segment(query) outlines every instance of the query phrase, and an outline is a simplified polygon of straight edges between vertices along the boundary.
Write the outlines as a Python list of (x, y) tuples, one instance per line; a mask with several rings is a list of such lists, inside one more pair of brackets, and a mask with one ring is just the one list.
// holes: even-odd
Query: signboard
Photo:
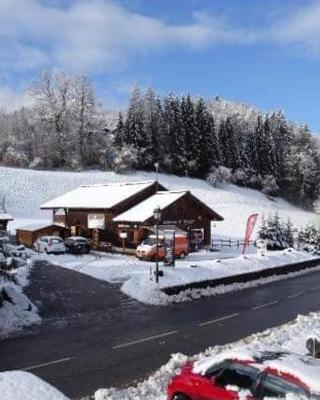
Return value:
[(127, 239), (127, 232), (124, 231), (119, 233), (119, 237), (122, 239)]
[(258, 214), (256, 213), (250, 215), (247, 222), (247, 226), (245, 236), (243, 250), (243, 255), (245, 255), (246, 251), (246, 249), (248, 246), (250, 238), (254, 228), (256, 222), (258, 217)]
[(105, 229), (105, 215), (103, 214), (88, 214), (88, 228), (91, 229)]
[(72, 236), (76, 236), (76, 227), (77, 226), (73, 225), (71, 227), (71, 234)]
[(164, 242), (165, 254), (164, 265), (169, 266), (174, 266), (175, 264), (175, 230), (164, 230)]
[(258, 254), (262, 256), (265, 256), (267, 252), (267, 241), (262, 239), (258, 239), (256, 242), (257, 251), (257, 255)]

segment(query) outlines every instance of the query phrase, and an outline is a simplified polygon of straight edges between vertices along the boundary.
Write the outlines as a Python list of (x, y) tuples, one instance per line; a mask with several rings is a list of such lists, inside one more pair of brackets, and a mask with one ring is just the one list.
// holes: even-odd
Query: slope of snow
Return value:
[(69, 400), (62, 393), (41, 379), (30, 373), (21, 371), (8, 371), (0, 373), (0, 387), (1, 399), (6, 400), (16, 400), (20, 399), (27, 400)]
[[(51, 218), (51, 211), (40, 211), (40, 205), (68, 191), (76, 188), (84, 184), (132, 182), (151, 180), (155, 179), (155, 173), (137, 172), (121, 175), (111, 172), (94, 171), (82, 172), (40, 171), (0, 167), (0, 195), (6, 195), (8, 210), (14, 218), (33, 219), (42, 219), (47, 220)], [(248, 215), (253, 212), (267, 215), (278, 210), (280, 217), (285, 220), (290, 217), (295, 226), (303, 226), (314, 221), (318, 224), (319, 218), (314, 213), (308, 212), (293, 206), (281, 199), (270, 201), (264, 194), (251, 189), (238, 187), (231, 184), (225, 184), (218, 188), (213, 188), (203, 180), (179, 177), (171, 175), (159, 174), (159, 182), (170, 190), (189, 190), (225, 218), (224, 222), (216, 222), (212, 234), (230, 237), (243, 237)], [(8, 227), (16, 227), (20, 221), (14, 221)], [(24, 221), (25, 226), (28, 221)]]
[[(247, 354), (256, 353), (260, 351), (292, 352), (302, 355), (306, 355), (305, 341), (310, 334), (317, 334), (320, 330), (320, 312), (316, 312), (305, 316), (298, 316), (296, 320), (290, 323), (252, 335), (237, 342), (221, 346), (210, 347), (204, 352), (189, 358), (189, 361), (206, 361), (207, 357), (216, 357), (223, 352), (228, 351)], [(166, 400), (166, 388), (172, 376), (179, 372), (181, 367), (188, 359), (188, 357), (182, 354), (173, 354), (167, 364), (164, 365), (150, 377), (136, 386), (121, 390), (114, 388), (97, 390), (95, 394), (95, 400), (134, 400), (138, 399), (151, 400)], [(317, 378), (314, 382), (319, 386), (319, 381)]]

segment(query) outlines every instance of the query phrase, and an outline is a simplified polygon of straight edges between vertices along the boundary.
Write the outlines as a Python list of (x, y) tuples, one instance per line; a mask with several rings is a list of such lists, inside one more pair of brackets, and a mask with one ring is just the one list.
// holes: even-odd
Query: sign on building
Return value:
[(88, 214), (88, 228), (91, 229), (105, 229), (105, 215), (103, 214), (95, 214), (91, 213), (93, 214)]
[(264, 256), (266, 256), (267, 252), (267, 241), (262, 239), (258, 239), (256, 242), (257, 252), (257, 254)]
[(174, 266), (175, 264), (175, 230), (164, 230), (164, 240), (165, 254), (164, 265), (169, 266)]

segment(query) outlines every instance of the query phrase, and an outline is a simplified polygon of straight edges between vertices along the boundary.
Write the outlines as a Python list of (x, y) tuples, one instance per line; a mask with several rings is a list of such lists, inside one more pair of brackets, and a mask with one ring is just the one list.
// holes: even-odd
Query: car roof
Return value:
[(38, 239), (61, 239), (61, 240), (63, 239), (59, 236), (48, 235), (46, 236), (42, 236)]
[(66, 239), (79, 240), (84, 240), (88, 241), (88, 239), (84, 237), (80, 236), (71, 236)]
[(286, 352), (254, 352), (232, 351), (227, 351), (198, 361), (193, 364), (193, 373), (204, 375), (215, 365), (220, 363), (225, 360), (232, 360), (255, 367), (261, 371), (268, 372), (274, 375), (281, 376), (292, 382), (299, 384), (310, 390), (311, 392), (320, 393), (320, 360), (307, 356)]

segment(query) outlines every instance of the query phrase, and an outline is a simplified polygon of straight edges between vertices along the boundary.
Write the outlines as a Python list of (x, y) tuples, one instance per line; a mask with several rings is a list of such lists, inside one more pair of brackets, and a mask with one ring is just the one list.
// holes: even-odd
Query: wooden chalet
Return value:
[(93, 239), (95, 248), (100, 241), (109, 242), (113, 244), (119, 244), (120, 239), (117, 234), (117, 225), (113, 221), (114, 217), (124, 212), (153, 195), (159, 189), (164, 191), (167, 189), (155, 181), (148, 181), (146, 182), (134, 182), (110, 184), (83, 185), (76, 189), (66, 193), (42, 205), (41, 209), (53, 211), (53, 222), (63, 224), (70, 229), (72, 235), (82, 235)]
[(118, 235), (122, 231), (126, 231), (128, 244), (135, 246), (148, 236), (155, 224), (153, 212), (156, 207), (159, 207), (161, 211), (161, 218), (159, 222), (160, 226), (174, 226), (188, 233), (194, 230), (201, 230), (203, 233), (204, 245), (209, 245), (211, 238), (211, 221), (223, 221), (222, 217), (188, 191), (160, 191), (142, 202), (117, 216), (113, 218), (113, 222), (118, 224)]

